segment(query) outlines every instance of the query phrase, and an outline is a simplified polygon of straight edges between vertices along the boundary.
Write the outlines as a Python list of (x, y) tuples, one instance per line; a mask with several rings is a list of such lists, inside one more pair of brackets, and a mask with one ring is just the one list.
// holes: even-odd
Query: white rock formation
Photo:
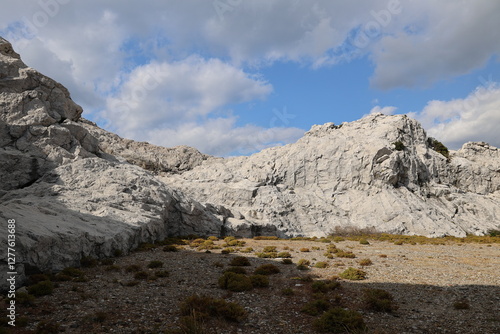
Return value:
[[(332, 123), (313, 127), (298, 143), (265, 150), (250, 157), (240, 157), (219, 161), (212, 160), (182, 174), (165, 176), (162, 180), (174, 188), (180, 189), (202, 203), (209, 202), (228, 207), (239, 220), (227, 220), (225, 226), (228, 231), (241, 230), (241, 226), (276, 226), (281, 236), (312, 235), (322, 236), (330, 234), (338, 227), (372, 228), (386, 232), (435, 236), (449, 235), (464, 236), (468, 233), (481, 233), (500, 226), (500, 150), (483, 143), (469, 143), (457, 152), (452, 152), (450, 161), (429, 147), (427, 135), (418, 122), (405, 116), (387, 116), (377, 113), (361, 120), (336, 126)], [(395, 142), (404, 143), (404, 150), (396, 151)], [(240, 233), (249, 234), (248, 230)]]
[[(110, 256), (116, 249), (126, 253), (142, 242), (158, 241), (168, 235), (227, 235), (252, 236), (261, 234), (321, 236), (330, 234), (338, 227), (372, 227), (379, 231), (434, 236), (479, 233), (500, 228), (500, 150), (483, 143), (468, 143), (448, 159), (431, 148), (425, 132), (418, 122), (403, 116), (372, 115), (361, 120), (337, 126), (331, 123), (314, 127), (297, 143), (265, 150), (252, 156), (227, 159), (209, 157), (190, 147), (165, 148), (124, 139), (103, 130), (81, 117), (82, 109), (71, 100), (69, 92), (61, 85), (25, 65), (9, 43), (0, 37), (0, 229), (0, 244), (6, 245), (8, 219), (16, 219), (16, 258), (18, 273), (28, 270), (57, 270), (78, 264), (82, 256), (101, 257)], [(6, 268), (6, 246), (0, 249), (0, 279), (4, 287)]]
[[(77, 265), (83, 256), (101, 257), (110, 256), (115, 249), (126, 253), (140, 243), (154, 241), (172, 234), (220, 234), (225, 210), (215, 206), (206, 207), (161, 183), (152, 172), (178, 172), (192, 168), (210, 157), (188, 147), (164, 148), (123, 139), (101, 129), (81, 117), (82, 109), (71, 100), (69, 93), (64, 87), (25, 65), (8, 42), (0, 38), (0, 228), (0, 244), (7, 245), (7, 219), (16, 219), (16, 254), (17, 270), (21, 275), (17, 283), (22, 282), (22, 273), (28, 268), (45, 271), (61, 269), (68, 266)], [(7, 247), (0, 247), (0, 279), (4, 288), (7, 269)]]

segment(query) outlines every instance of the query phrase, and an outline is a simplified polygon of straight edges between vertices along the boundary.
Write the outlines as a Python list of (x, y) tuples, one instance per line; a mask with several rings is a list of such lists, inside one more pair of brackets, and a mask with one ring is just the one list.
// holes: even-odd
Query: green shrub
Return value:
[(281, 290), (281, 294), (285, 296), (291, 296), (295, 294), (294, 290), (291, 288), (285, 288)]
[(327, 281), (314, 281), (311, 286), (312, 291), (315, 293), (325, 293), (332, 290), (336, 289), (340, 287), (340, 282), (339, 282), (331, 280)]
[(441, 154), (448, 159), (450, 158), (449, 155), (449, 151), (447, 147), (442, 143), (434, 138), (430, 137), (428, 139), (428, 143), (431, 148), (437, 152)]
[(396, 150), (399, 151), (403, 151), (405, 149), (405, 145), (400, 141), (397, 141), (392, 144), (394, 145)]
[(290, 258), (293, 256), (288, 252), (281, 252), (277, 254), (277, 257), (280, 258)]
[(250, 266), (251, 264), (248, 258), (244, 256), (236, 256), (238, 257), (234, 257), (229, 264), (231, 266)]
[(252, 239), (256, 240), (279, 240), (279, 237), (275, 236), (257, 236)]
[(60, 274), (66, 275), (72, 277), (72, 278), (81, 277), (85, 276), (85, 273), (83, 271), (73, 267), (67, 267), (62, 270)]
[(230, 247), (229, 248), (225, 248), (221, 250), (221, 254), (225, 254), (234, 253), (235, 251), (235, 249)]
[(144, 271), (139, 271), (141, 272), (137, 272), (134, 276), (135, 279), (137, 280), (141, 279), (143, 280), (147, 280), (149, 278), (149, 274), (148, 273)]
[(154, 261), (150, 261), (148, 265), (146, 266), (151, 269), (160, 268), (163, 266), (163, 262), (162, 261), (152, 260)]
[(316, 316), (326, 311), (331, 307), (330, 303), (326, 300), (322, 299), (319, 299), (308, 302), (301, 310), (301, 312), (312, 316)]
[(341, 242), (346, 240), (342, 237), (340, 236), (335, 236), (333, 239), (334, 242)]
[(134, 265), (130, 265), (126, 267), (125, 268), (126, 272), (137, 272), (141, 270), (141, 267), (139, 265), (133, 264)]
[(31, 285), (44, 281), (49, 281), (50, 279), (50, 277), (48, 275), (44, 274), (32, 274), (34, 275), (30, 275), (28, 280), (28, 284)]
[(206, 296), (200, 296), (194, 295), (189, 297), (183, 302), (181, 303), (180, 308), (181, 315), (186, 316), (196, 314), (202, 317), (213, 317), (222, 318), (229, 321), (238, 322), (242, 321), (246, 317), (246, 313), (243, 307), (236, 303), (228, 302), (222, 299), (216, 299)]
[(35, 298), (34, 296), (28, 293), (22, 292), (16, 292), (15, 299), (16, 303), (23, 305), (33, 305)]
[(250, 277), (253, 287), (257, 288), (261, 288), (268, 287), (270, 283), (269, 284), (269, 280), (268, 276), (262, 275), (251, 275)]
[(403, 245), (404, 243), (404, 241), (402, 240), (396, 240), (395, 242), (394, 240), (394, 245)]
[(250, 253), (254, 251), (255, 250), (251, 247), (246, 247), (248, 248), (245, 248), (239, 251), (242, 253)]
[(379, 312), (391, 312), (396, 308), (393, 304), (393, 297), (388, 291), (381, 289), (364, 289), (364, 298), (363, 298), (365, 305), (366, 309)]
[(119, 266), (115, 265), (112, 265), (108, 266), (104, 269), (107, 271), (113, 271), (117, 272), (121, 271), (121, 268)]
[(224, 272), (231, 272), (239, 274), (247, 274), (246, 270), (244, 268), (240, 267), (230, 267), (226, 269), (225, 268)]
[(341, 278), (349, 280), (362, 280), (366, 278), (366, 272), (365, 272), (361, 270), (350, 267), (338, 275), (341, 277)]
[(43, 281), (38, 283), (37, 283), (28, 287), (28, 293), (34, 296), (42, 296), (51, 294), (53, 292), (54, 286), (52, 282), (50, 281)]
[(366, 258), (368, 259), (361, 259), (358, 263), (362, 266), (368, 266), (373, 264), (373, 263), (370, 259)]
[(278, 253), (276, 252), (259, 252), (261, 253), (256, 253), (256, 256), (260, 258), (276, 258), (278, 257)]
[(322, 261), (315, 263), (314, 267), (318, 268), (322, 268), (323, 269), (328, 267), (328, 263), (327, 262), (323, 262)]
[(135, 280), (134, 281), (130, 281), (123, 283), (124, 286), (131, 287), (135, 286), (139, 284), (139, 281)]
[(359, 241), (360, 244), (364, 245), (368, 245), (370, 244), (367, 239), (363, 238), (362, 237)]
[(297, 263), (299, 265), (309, 266), (310, 265), (310, 261), (305, 259), (299, 259)]
[(163, 247), (163, 251), (166, 252), (177, 252), (178, 250), (178, 248), (174, 245), (167, 245)]
[(276, 266), (272, 264), (263, 264), (255, 269), (254, 274), (257, 275), (270, 275), (280, 273), (280, 269)]
[(277, 251), (277, 247), (275, 246), (265, 246), (263, 249), (263, 251), (264, 253), (275, 252)]
[(354, 258), (356, 257), (354, 253), (349, 251), (339, 250), (335, 253), (337, 257), (342, 258)]
[(313, 325), (316, 330), (320, 332), (331, 333), (358, 333), (366, 331), (366, 326), (363, 319), (361, 314), (353, 310), (346, 310), (340, 307), (336, 307), (327, 311), (319, 318), (314, 321)]
[(164, 278), (169, 276), (170, 275), (168, 271), (162, 270), (155, 272), (155, 276), (159, 278)]
[(251, 290), (253, 287), (251, 279), (247, 276), (243, 274), (239, 274), (231, 272), (226, 272), (218, 279), (219, 286), (220, 288), (229, 290), (235, 292), (239, 292)]
[(228, 242), (223, 246), (228, 247), (241, 247), (245, 246), (246, 242), (241, 240), (232, 240)]

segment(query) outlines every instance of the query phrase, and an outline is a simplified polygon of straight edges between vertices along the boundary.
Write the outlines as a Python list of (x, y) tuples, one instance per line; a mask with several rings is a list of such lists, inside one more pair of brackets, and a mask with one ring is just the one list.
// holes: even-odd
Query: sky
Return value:
[(406, 114), (420, 121), (428, 133), (452, 149), (458, 149), (467, 141), (484, 141), (500, 148), (500, 0), (357, 0), (93, 0), (16, 0), (2, 3), (0, 14), (0, 36), (9, 40), (27, 65), (60, 82), (70, 90), (73, 99), (84, 108), (84, 117), (123, 137), (164, 146), (190, 145), (205, 153), (218, 156), (247, 155), (269, 147), (295, 142), (314, 124), (351, 122), (372, 113)]

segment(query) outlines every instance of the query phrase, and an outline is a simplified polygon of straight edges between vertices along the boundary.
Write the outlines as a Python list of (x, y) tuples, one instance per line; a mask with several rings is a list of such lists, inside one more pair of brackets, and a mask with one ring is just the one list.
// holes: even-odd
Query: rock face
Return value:
[(280, 236), (313, 235), (322, 236), (334, 232), (336, 227), (374, 228), (379, 231), (432, 236), (452, 235), (463, 236), (467, 233), (483, 233), (489, 229), (499, 228), (500, 220), (500, 150), (483, 143), (469, 143), (457, 152), (452, 152), (450, 160), (431, 148), (426, 134), (418, 122), (404, 116), (387, 116), (380, 114), (369, 116), (361, 120), (337, 126), (331, 123), (314, 127), (296, 143), (281, 147), (268, 149), (249, 157), (240, 157), (219, 161), (207, 161), (203, 165), (179, 175), (163, 177), (164, 182), (187, 193), (202, 203), (209, 202), (230, 208), (236, 218), (228, 220), (225, 227), (230, 230), (243, 224), (276, 226)]
[[(59, 270), (68, 266), (78, 265), (83, 256), (102, 257), (111, 255), (116, 249), (126, 253), (141, 242), (149, 242), (163, 238), (170, 234), (220, 234), (224, 217), (216, 206), (205, 206), (159, 182), (154, 173), (162, 172), (175, 173), (191, 169), (210, 157), (188, 147), (164, 148), (124, 139), (103, 130), (81, 117), (82, 109), (71, 100), (69, 92), (61, 85), (25, 65), (6, 40), (0, 38), (0, 209), (1, 225), (0, 244), (7, 245), (7, 220), (16, 219), (16, 256), (17, 270), (21, 275), (19, 283), (26, 268), (36, 270)], [(0, 258), (1, 281), (3, 288), (7, 271), (6, 247), (1, 247)]]
[[(251, 236), (263, 234), (285, 236), (321, 236), (330, 234), (337, 228), (373, 228), (380, 231), (431, 236), (477, 234), (500, 227), (500, 150), (483, 143), (468, 143), (448, 158), (435, 151), (419, 123), (404, 116), (371, 115), (358, 121), (336, 125), (332, 123), (315, 126), (296, 143), (265, 150), (252, 156), (226, 159), (209, 157), (190, 147), (165, 148), (121, 138), (100, 128), (81, 117), (82, 109), (71, 100), (69, 92), (61, 85), (26, 66), (8, 42), (0, 38), (0, 221), (5, 232), (8, 219), (16, 219), (16, 253), (17, 271), (21, 274), (26, 270), (57, 270), (78, 264), (82, 256), (105, 257), (118, 250), (126, 253), (140, 243), (158, 240), (168, 235), (226, 235)], [(4, 247), (0, 251), (0, 270), (3, 276), (8, 272)], [(7, 233), (0, 233), (0, 243), (6, 244)]]

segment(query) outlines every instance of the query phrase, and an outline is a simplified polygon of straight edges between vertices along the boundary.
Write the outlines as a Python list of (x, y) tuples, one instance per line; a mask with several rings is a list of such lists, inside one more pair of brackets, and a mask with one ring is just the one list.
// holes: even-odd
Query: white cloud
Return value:
[(403, 10), (399, 25), (394, 26), (393, 34), (385, 36), (374, 46), (373, 57), (376, 68), (370, 83), (376, 88), (387, 89), (398, 87), (426, 87), (437, 81), (465, 74), (484, 65), (495, 54), (500, 54), (500, 23), (500, 1), (479, 0), (471, 2), (450, 0), (438, 1), (423, 0), (416, 2), (402, 2)]
[(381, 106), (376, 106), (372, 108), (369, 114), (381, 113), (387, 115), (392, 115), (396, 112), (397, 108), (398, 107), (391, 106), (379, 107)]
[(111, 127), (120, 135), (165, 146), (183, 145), (191, 145), (206, 153), (224, 155), (234, 152), (249, 153), (269, 146), (296, 140), (305, 131), (295, 128), (273, 127), (270, 120), (270, 129), (249, 125), (238, 127), (234, 115), (220, 117), (226, 106), (266, 98), (272, 91), (272, 86), (260, 78), (244, 72), (240, 69), (216, 59), (205, 60), (197, 56), (192, 56), (184, 60), (171, 63), (153, 63), (139, 67), (132, 71), (118, 93), (112, 97), (108, 98), (107, 107), (103, 115), (110, 123)]
[(296, 141), (303, 135), (305, 131), (301, 129), (290, 127), (281, 127), (265, 128), (252, 125), (236, 126), (236, 118), (232, 117), (222, 118), (210, 119), (203, 123), (187, 122), (182, 123), (174, 128), (165, 128), (152, 131), (149, 135), (150, 141), (157, 144), (166, 146), (187, 145), (195, 147), (205, 153), (218, 156), (222, 156), (253, 153), (269, 147), (285, 144)]
[(420, 121), (430, 136), (437, 138), (454, 150), (461, 147), (463, 143), (470, 141), (484, 141), (500, 148), (499, 123), (500, 125), (500, 87), (496, 84), (491, 83), (487, 86), (481, 86), (464, 99), (457, 99), (449, 101), (430, 101), (424, 109), (418, 113), (409, 113), (410, 116)]

